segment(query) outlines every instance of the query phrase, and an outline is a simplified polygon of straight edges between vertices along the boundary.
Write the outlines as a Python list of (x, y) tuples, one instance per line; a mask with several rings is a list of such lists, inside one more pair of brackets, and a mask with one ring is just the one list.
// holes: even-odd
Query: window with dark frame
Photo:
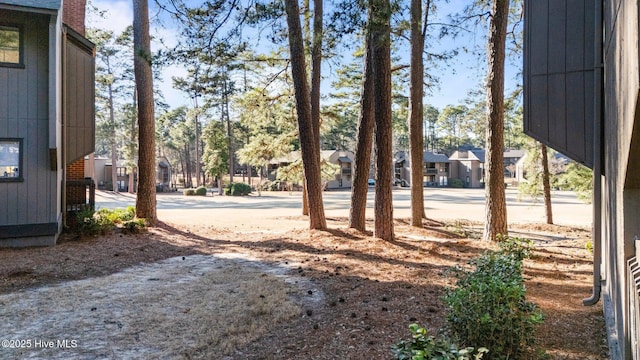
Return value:
[(0, 25), (0, 66), (19, 67), (23, 67), (22, 50), (22, 32), (20, 26)]
[(22, 156), (23, 154), (23, 148), (22, 139), (4, 139), (0, 138), (0, 182), (18, 182), (23, 181), (23, 168), (22, 164), (23, 160)]

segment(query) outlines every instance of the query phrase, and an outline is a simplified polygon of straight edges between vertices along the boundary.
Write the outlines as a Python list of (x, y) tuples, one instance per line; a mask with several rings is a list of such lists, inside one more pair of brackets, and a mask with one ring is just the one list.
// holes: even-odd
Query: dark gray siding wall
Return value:
[(0, 226), (56, 222), (56, 173), (50, 170), (48, 147), (49, 120), (48, 115), (48, 72), (49, 56), (48, 35), (49, 15), (27, 14), (0, 10), (0, 21), (9, 20), (16, 24), (23, 24), (24, 36), (24, 69), (16, 68), (0, 67), (0, 137), (23, 138), (23, 169), (24, 181), (15, 183), (0, 183)]
[(629, 305), (629, 293), (630, 282), (626, 270), (626, 260), (635, 255), (634, 246), (634, 236), (640, 236), (640, 179), (638, 172), (640, 157), (639, 148), (636, 144), (640, 139), (640, 119), (638, 106), (640, 82), (638, 44), (639, 40), (638, 27), (638, 2), (634, 0), (606, 1), (603, 15), (605, 40), (604, 47), (605, 80), (604, 159), (605, 172), (604, 193), (604, 210), (603, 253), (605, 277), (604, 288), (605, 307), (610, 319), (615, 320), (610, 323), (614, 341), (610, 342), (612, 354), (619, 354), (622, 359), (636, 359), (640, 354), (638, 347), (640, 339), (631, 339)]
[(526, 2), (525, 17), (525, 68), (524, 127), (525, 133), (573, 159), (589, 166), (593, 165), (593, 146), (594, 42), (594, 2), (587, 0), (530, 0)]

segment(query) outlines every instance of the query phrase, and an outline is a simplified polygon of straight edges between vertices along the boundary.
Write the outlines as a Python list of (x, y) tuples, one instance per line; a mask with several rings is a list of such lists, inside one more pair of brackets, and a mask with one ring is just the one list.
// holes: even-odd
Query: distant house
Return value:
[[(423, 186), (446, 186), (448, 182), (449, 172), (449, 160), (446, 155), (428, 151), (423, 153), (423, 177), (422, 182)], [(411, 184), (411, 168), (409, 155), (404, 151), (399, 151), (394, 154), (393, 164), (394, 170), (394, 184), (407, 186)]]
[[(350, 188), (352, 184), (352, 166), (354, 158), (354, 154), (350, 151), (338, 150), (322, 150), (320, 155), (322, 161), (337, 165), (339, 168), (338, 172), (333, 179), (329, 180), (325, 186), (329, 189)], [(293, 151), (284, 156), (271, 160), (268, 166), (268, 179), (274, 181), (277, 177), (277, 173), (279, 168), (301, 160), (301, 151)]]
[(517, 176), (516, 168), (516, 164), (519, 160), (525, 156), (526, 152), (525, 150), (515, 149), (511, 149), (504, 151), (503, 155), (504, 169), (504, 173), (505, 179), (515, 179)]
[(425, 186), (447, 186), (450, 173), (450, 162), (448, 157), (444, 154), (431, 152), (423, 152), (424, 176), (424, 180), (423, 182)]
[[(156, 190), (159, 192), (166, 192), (173, 191), (175, 185), (172, 181), (173, 175), (172, 168), (167, 158), (163, 156), (156, 158)], [(111, 174), (112, 162), (110, 158), (102, 158), (94, 158), (95, 176), (98, 189), (113, 191)], [(133, 172), (133, 179), (130, 178), (132, 175), (125, 164), (125, 160), (118, 160), (116, 165), (117, 167), (117, 187), (118, 191), (126, 192), (136, 192), (138, 179), (137, 172)], [(134, 187), (130, 191), (130, 186)]]
[(84, 179), (84, 157), (94, 151), (95, 138), (94, 91), (94, 45), (83, 37), (85, 0), (0, 0), (0, 246), (33, 246), (54, 245), (67, 219), (67, 212), (81, 209), (87, 205), (87, 189), (91, 187), (91, 180)]
[(484, 177), (485, 171), (484, 167), (485, 159), (485, 150), (476, 149), (474, 150), (467, 150), (455, 151), (449, 158), (450, 179), (458, 179), (462, 181), (464, 187), (473, 188), (480, 188), (484, 187)]

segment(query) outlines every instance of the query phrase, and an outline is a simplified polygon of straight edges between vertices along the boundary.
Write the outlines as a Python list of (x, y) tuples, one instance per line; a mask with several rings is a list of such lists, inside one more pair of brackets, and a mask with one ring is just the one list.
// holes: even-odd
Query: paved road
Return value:
[[(301, 197), (300, 192), (263, 192), (262, 197), (255, 194), (246, 197), (214, 196), (210, 194), (206, 197), (184, 196), (180, 193), (162, 193), (157, 196), (158, 218), (173, 223), (185, 224), (202, 223), (216, 226), (234, 223), (270, 222), (300, 215)], [(482, 221), (484, 217), (484, 189), (475, 189), (425, 188), (424, 195), (427, 216), (436, 219), (463, 219)], [(572, 192), (552, 192), (552, 198), (554, 223), (568, 225), (591, 226), (592, 206), (579, 201)], [(536, 203), (527, 198), (519, 201), (516, 189), (507, 189), (507, 203), (508, 219), (509, 223), (545, 222), (544, 205), (541, 198)], [(325, 212), (328, 217), (347, 217), (350, 201), (350, 191), (328, 191), (323, 193), (324, 198)], [(98, 208), (116, 208), (135, 204), (135, 194), (114, 194), (110, 192), (96, 191), (96, 204)], [(410, 191), (402, 188), (393, 190), (394, 218), (406, 218), (410, 216)], [(373, 193), (370, 187), (367, 215), (373, 218)]]

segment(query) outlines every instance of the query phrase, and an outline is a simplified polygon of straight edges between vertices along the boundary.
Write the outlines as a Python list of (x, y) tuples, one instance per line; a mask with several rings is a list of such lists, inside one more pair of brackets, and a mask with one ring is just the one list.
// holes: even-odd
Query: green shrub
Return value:
[(232, 183), (226, 188), (225, 189), (225, 195), (238, 196), (248, 195), (251, 191), (251, 187), (247, 184), (243, 183)]
[(95, 211), (90, 208), (86, 208), (76, 214), (77, 225), (75, 231), (82, 235), (97, 235), (105, 232), (106, 230), (105, 226), (100, 223), (97, 215)]
[(142, 219), (141, 218), (137, 219), (134, 219), (127, 221), (122, 224), (123, 226), (123, 230), (130, 233), (137, 233), (143, 230), (146, 226), (146, 219)]
[(207, 191), (206, 187), (202, 186), (201, 186), (196, 189), (195, 190), (195, 195), (202, 196), (206, 196), (207, 192)]
[(188, 196), (192, 196), (196, 195), (196, 193), (195, 189), (184, 189), (183, 191), (183, 195)]
[(134, 220), (135, 216), (135, 207), (131, 206), (124, 209), (120, 208), (112, 209), (103, 208), (96, 211), (90, 209), (86, 209), (77, 214), (78, 223), (77, 230), (80, 234), (87, 235), (95, 235), (102, 234), (114, 228), (118, 225), (138, 220)]
[(475, 360), (482, 359), (483, 355), (489, 351), (485, 348), (480, 348), (475, 352), (473, 347), (460, 348), (449, 339), (445, 337), (435, 337), (428, 334), (426, 329), (416, 324), (411, 324), (409, 328), (412, 334), (412, 339), (405, 341), (401, 341), (391, 348), (397, 360), (428, 360), (432, 359), (449, 360)]
[(468, 271), (456, 270), (457, 280), (456, 288), (448, 291), (444, 298), (449, 311), (447, 318), (448, 327), (461, 344), (468, 346), (481, 345), (491, 349), (491, 353), (487, 354), (487, 359), (509, 359), (518, 358), (525, 346), (533, 342), (533, 327), (542, 321), (542, 315), (535, 305), (525, 300), (526, 292), (522, 275), (522, 260), (530, 255), (531, 250), (527, 243), (519, 239), (510, 239), (502, 238), (500, 251), (489, 252), (469, 262), (475, 269)]
[(460, 179), (449, 179), (448, 184), (449, 187), (456, 188), (463, 188), (464, 186), (464, 182)]

